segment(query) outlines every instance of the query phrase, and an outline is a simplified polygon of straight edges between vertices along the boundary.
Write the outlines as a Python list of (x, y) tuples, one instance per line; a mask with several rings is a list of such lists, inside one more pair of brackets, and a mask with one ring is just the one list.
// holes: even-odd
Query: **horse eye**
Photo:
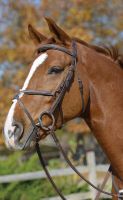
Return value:
[(41, 50), (39, 49), (37, 49), (37, 54), (40, 54), (41, 52)]
[(63, 68), (62, 68), (58, 66), (54, 66), (49, 69), (48, 70), (48, 74), (57, 74), (63, 71)]

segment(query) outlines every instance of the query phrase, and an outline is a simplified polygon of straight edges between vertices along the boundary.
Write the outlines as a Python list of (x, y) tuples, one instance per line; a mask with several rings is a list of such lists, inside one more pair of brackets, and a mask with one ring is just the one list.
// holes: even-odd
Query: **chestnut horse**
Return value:
[[(65, 94), (62, 100), (62, 106), (63, 120), (58, 108), (55, 114), (55, 129), (61, 128), (62, 124), (76, 117), (83, 117), (86, 122), (93, 132), (96, 138), (106, 154), (111, 163), (118, 188), (122, 193), (123, 185), (123, 140), (123, 97), (122, 87), (123, 85), (123, 76), (122, 61), (119, 56), (117, 51), (114, 49), (107, 49), (107, 48), (90, 45), (76, 38), (72, 38), (67, 34), (58, 26), (55, 23), (52, 19), (46, 18), (52, 36), (48, 38), (40, 33), (29, 24), (29, 35), (36, 45), (36, 56), (29, 73), (24, 83), (22, 90), (33, 90), (37, 91), (44, 90), (51, 92), (55, 92), (65, 77), (71, 64), (71, 56), (64, 52), (58, 50), (52, 49), (42, 52), (40, 51), (41, 45), (54, 44), (71, 51), (72, 47), (71, 45), (73, 40), (76, 41), (77, 53), (77, 60), (76, 67), (83, 85), (83, 99), (85, 108), (83, 116), (82, 114), (83, 106), (80, 92), (77, 81), (77, 74), (75, 73), (74, 79), (69, 89)], [(20, 146), (25, 142), (25, 138), (32, 132), (33, 128), (31, 123), (16, 99), (14, 99), (6, 120), (4, 128), (4, 134), (6, 145), (12, 149), (20, 149)], [(37, 124), (40, 114), (45, 111), (49, 110), (55, 99), (51, 95), (47, 96), (33, 95), (25, 95), (24, 93), (20, 93), (18, 97), (28, 110), (36, 125)], [(47, 115), (42, 117), (42, 122), (46, 128), (53, 120)], [(30, 138), (25, 148), (29, 148), (30, 145), (34, 146), (35, 142), (34, 138)], [(45, 129), (40, 129), (40, 139), (45, 138)], [(113, 197), (113, 199), (118, 199), (117, 197)]]

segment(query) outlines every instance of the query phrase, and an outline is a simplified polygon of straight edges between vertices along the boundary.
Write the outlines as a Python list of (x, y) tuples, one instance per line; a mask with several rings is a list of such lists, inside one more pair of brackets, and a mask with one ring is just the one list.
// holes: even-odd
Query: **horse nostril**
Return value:
[(23, 127), (22, 123), (14, 121), (12, 125), (15, 127), (14, 131), (14, 135), (15, 141), (16, 141), (20, 140), (23, 135)]

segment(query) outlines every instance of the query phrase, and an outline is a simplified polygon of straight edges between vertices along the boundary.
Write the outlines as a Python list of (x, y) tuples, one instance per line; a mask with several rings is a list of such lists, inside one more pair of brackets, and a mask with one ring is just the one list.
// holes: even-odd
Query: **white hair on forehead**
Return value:
[[(4, 128), (4, 132), (5, 136), (6, 144), (10, 144), (12, 147), (14, 144), (14, 135), (11, 137), (9, 136), (10, 132), (13, 133), (15, 129), (15, 126), (12, 125), (14, 119), (13, 118), (16, 105), (17, 101), (16, 98), (14, 101), (13, 99), (13, 103), (10, 109), (5, 122)], [(35, 59), (33, 63), (29, 73), (27, 77), (21, 90), (26, 90), (28, 86), (30, 81), (34, 74), (37, 68), (47, 59), (48, 55), (47, 53), (44, 53), (42, 54)], [(20, 99), (23, 95), (23, 94), (22, 92), (19, 96)]]
[[(48, 56), (48, 54), (46, 53), (41, 54), (39, 57), (37, 57), (33, 63), (33, 64), (27, 77), (21, 90), (19, 91), (24, 90), (27, 88), (30, 81), (34, 73), (39, 66), (45, 61)], [(23, 95), (23, 92), (20, 96), (20, 99)]]

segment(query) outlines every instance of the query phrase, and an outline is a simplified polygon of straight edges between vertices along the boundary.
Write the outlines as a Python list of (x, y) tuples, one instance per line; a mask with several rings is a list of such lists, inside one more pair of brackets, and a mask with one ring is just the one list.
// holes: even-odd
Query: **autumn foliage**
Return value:
[[(12, 100), (13, 96), (22, 85), (27, 74), (30, 64), (33, 59), (34, 48), (33, 44), (30, 40), (27, 30), (28, 24), (32, 24), (38, 29), (48, 36), (49, 32), (43, 17), (45, 16), (49, 16), (53, 18), (60, 26), (66, 30), (69, 35), (78, 37), (88, 42), (95, 43), (116, 44), (122, 52), (123, 28), (123, 5), (122, 0), (108, 0), (110, 1), (102, 0), (85, 0), (64, 0), (60, 1), (54, 0), (44, 0), (40, 1), (25, 0), (27, 1), (21, 0), (16, 1), (12, 0), (0, 0), (0, 7), (1, 11), (0, 20), (1, 27), (0, 34), (0, 132), (1, 134), (4, 121)], [(75, 124), (74, 127), (75, 130)]]

